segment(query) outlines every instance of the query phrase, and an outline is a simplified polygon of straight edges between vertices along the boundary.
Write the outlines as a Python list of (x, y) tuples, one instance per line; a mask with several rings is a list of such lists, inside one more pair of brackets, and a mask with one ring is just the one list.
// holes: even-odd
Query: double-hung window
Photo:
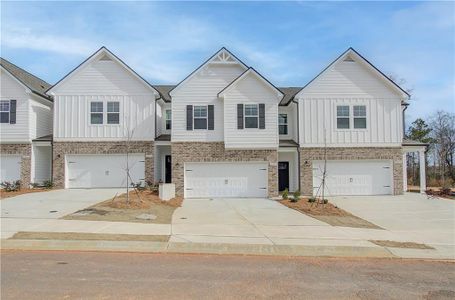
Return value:
[(101, 101), (95, 101), (90, 103), (90, 123), (93, 124), (103, 124), (103, 102)]
[(0, 123), (10, 123), (10, 101), (8, 100), (1, 100), (0, 103)]
[(195, 129), (207, 129), (207, 106), (194, 106), (193, 113), (194, 130)]
[(245, 104), (244, 107), (244, 120), (245, 128), (258, 128), (259, 121), (258, 106), (257, 104)]
[(349, 129), (350, 127), (350, 107), (347, 105), (340, 105), (338, 106), (337, 107), (337, 129)]
[(282, 135), (287, 135), (288, 133), (288, 123), (287, 114), (279, 114), (279, 134)]
[(165, 129), (167, 130), (171, 130), (171, 115), (172, 117), (171, 110), (169, 109), (165, 111)]
[(356, 129), (366, 129), (367, 125), (366, 122), (366, 106), (364, 105), (355, 105), (357, 106), (353, 106), (354, 127)]
[(107, 124), (119, 124), (120, 116), (120, 103), (118, 102), (109, 102), (111, 101), (107, 102)]

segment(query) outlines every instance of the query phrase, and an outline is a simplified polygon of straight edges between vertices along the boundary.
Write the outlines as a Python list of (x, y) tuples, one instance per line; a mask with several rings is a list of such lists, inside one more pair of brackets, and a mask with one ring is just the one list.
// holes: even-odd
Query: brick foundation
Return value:
[(0, 144), (0, 153), (3, 154), (17, 155), (21, 155), (21, 171), (20, 169), (21, 177), (20, 179), (22, 188), (29, 188), (31, 181), (31, 144)]
[[(58, 188), (64, 188), (65, 180), (65, 155), (78, 154), (119, 154), (126, 153), (126, 143), (120, 141), (118, 142), (54, 142), (53, 149), (53, 178), (54, 186)], [(134, 141), (129, 144), (130, 153), (145, 153), (145, 180), (153, 182), (154, 166), (154, 162), (153, 158), (154, 152), (154, 142), (150, 141)]]
[[(348, 148), (327, 148), (327, 160), (350, 160), (383, 159), (392, 160), (393, 164), (393, 181), (394, 189), (393, 193), (396, 195), (403, 193), (403, 181), (402, 152), (401, 148), (389, 148), (355, 147)], [(302, 194), (307, 195), (312, 195), (313, 191), (312, 160), (324, 160), (324, 148), (300, 148), (300, 175)]]
[(253, 161), (268, 161), (268, 193), (270, 198), (278, 195), (278, 172), (277, 168), (278, 154), (276, 150), (226, 150), (223, 142), (174, 142), (172, 145), (172, 180), (176, 187), (176, 195), (184, 196), (184, 162), (230, 162)]

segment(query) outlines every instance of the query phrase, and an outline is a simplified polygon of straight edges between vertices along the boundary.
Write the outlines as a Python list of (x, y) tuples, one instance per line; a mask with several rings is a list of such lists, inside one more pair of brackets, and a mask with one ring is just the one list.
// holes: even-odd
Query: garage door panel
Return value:
[(8, 181), (8, 182), (20, 180), (21, 166), (21, 156), (19, 155), (1, 155), (0, 158), (0, 182)]
[[(126, 154), (121, 154), (117, 155), (69, 155), (66, 157), (67, 161), (67, 166), (68, 188), (98, 188), (121, 187), (125, 187), (127, 182), (127, 176), (126, 172), (127, 164)], [(144, 154), (130, 154), (128, 159), (131, 179), (129, 180), (135, 183), (144, 182), (145, 166)]]
[(250, 163), (185, 163), (185, 197), (192, 198), (221, 197), (267, 197), (267, 163)]
[[(393, 163), (389, 160), (368, 160), (346, 161), (332, 161), (327, 161), (325, 192), (328, 195), (371, 195), (392, 194), (392, 170), (391, 165)], [(313, 194), (316, 195), (321, 190), (324, 166), (324, 161), (313, 161)]]

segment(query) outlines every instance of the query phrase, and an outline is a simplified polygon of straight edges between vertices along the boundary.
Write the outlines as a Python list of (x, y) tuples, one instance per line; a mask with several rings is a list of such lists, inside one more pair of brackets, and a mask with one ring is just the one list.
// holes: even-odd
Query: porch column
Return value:
[(425, 193), (426, 189), (426, 175), (425, 156), (425, 149), (421, 149), (423, 150), (419, 150), (419, 160), (420, 178), (420, 191), (421, 193)]
[(407, 188), (408, 185), (407, 180), (407, 152), (404, 152), (403, 155), (403, 164), (402, 162), (403, 168), (403, 191), (406, 192), (407, 192), (408, 189)]

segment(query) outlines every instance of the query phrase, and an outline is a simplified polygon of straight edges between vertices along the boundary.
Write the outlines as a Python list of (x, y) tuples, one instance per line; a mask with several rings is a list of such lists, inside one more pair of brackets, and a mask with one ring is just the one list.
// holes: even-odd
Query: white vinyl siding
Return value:
[(52, 134), (53, 116), (52, 108), (52, 104), (45, 100), (39, 98), (33, 95), (30, 101), (29, 114), (30, 122), (29, 126), (31, 139), (37, 138)]
[(287, 106), (279, 106), (279, 114), (286, 114), (287, 116), (288, 130), (287, 134), (283, 135), (281, 134), (280, 133), (279, 138), (283, 140), (293, 140), (297, 142), (297, 130), (298, 126), (297, 109), (297, 104), (293, 103), (292, 103)]

